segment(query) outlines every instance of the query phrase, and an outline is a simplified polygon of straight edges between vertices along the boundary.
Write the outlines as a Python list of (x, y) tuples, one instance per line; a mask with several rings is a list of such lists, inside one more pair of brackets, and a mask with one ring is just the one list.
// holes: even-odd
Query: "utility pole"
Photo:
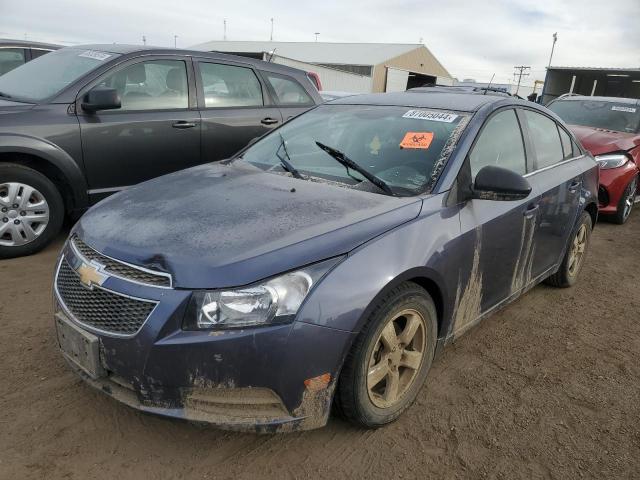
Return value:
[(146, 45), (146, 37), (147, 36), (143, 35), (142, 36), (143, 45)]
[(223, 21), (223, 40), (226, 41), (227, 39), (227, 22), (225, 18)]
[(557, 41), (558, 36), (556, 31), (553, 35), (553, 40), (551, 52), (549, 61), (548, 66), (548, 68), (550, 68), (553, 55), (554, 51), (554, 48)]
[(178, 36), (176, 35), (174, 35), (174, 48), (177, 48), (177, 40)]
[(521, 80), (523, 76), (525, 77), (531, 75), (526, 70), (530, 70), (531, 66), (514, 66), (514, 70), (515, 69), (517, 73), (514, 72), (514, 76), (518, 74), (518, 80), (515, 95), (519, 94), (518, 93), (521, 82)]
[(272, 18), (270, 19), (271, 23), (271, 26), (270, 41), (273, 41), (274, 22), (274, 18)]
[(314, 33), (315, 37), (315, 42), (319, 41), (318, 40), (318, 36), (320, 33), (321, 32), (316, 32)]

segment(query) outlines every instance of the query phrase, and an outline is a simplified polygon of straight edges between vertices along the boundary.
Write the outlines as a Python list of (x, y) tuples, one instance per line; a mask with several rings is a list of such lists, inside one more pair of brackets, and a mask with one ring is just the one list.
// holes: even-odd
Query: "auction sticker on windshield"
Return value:
[(433, 132), (407, 132), (400, 144), (400, 148), (405, 149), (428, 149), (432, 141), (434, 136)]
[(628, 107), (616, 106), (612, 106), (611, 110), (613, 111), (617, 111), (630, 113), (634, 113), (636, 112), (636, 108)]
[(80, 57), (90, 58), (96, 60), (103, 61), (112, 56), (109, 54), (97, 51), (86, 51), (78, 55)]
[(415, 119), (435, 121), (440, 122), (451, 123), (459, 116), (455, 114), (424, 110), (408, 110), (403, 116), (403, 118), (411, 118)]

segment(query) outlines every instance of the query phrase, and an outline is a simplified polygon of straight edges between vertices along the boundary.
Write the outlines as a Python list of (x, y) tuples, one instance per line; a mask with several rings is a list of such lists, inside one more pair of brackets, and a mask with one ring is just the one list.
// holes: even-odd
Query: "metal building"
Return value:
[(570, 93), (593, 96), (602, 96), (636, 98), (640, 99), (640, 68), (598, 68), (576, 67), (549, 67), (547, 71), (543, 92), (542, 102), (545, 104), (563, 94)]
[(277, 62), (307, 70), (312, 70), (318, 74), (325, 89), (360, 93), (394, 91), (403, 91), (410, 88), (432, 83), (451, 85), (453, 80), (450, 74), (429, 50), (422, 44), (348, 43), (303, 42), (211, 41), (191, 47), (192, 49), (227, 53)]

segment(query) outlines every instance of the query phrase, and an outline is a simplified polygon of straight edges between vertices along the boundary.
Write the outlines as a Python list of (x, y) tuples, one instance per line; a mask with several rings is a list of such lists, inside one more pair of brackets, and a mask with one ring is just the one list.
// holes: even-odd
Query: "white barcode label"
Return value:
[(632, 113), (635, 113), (637, 108), (618, 106), (612, 106), (611, 110), (616, 111)]
[(408, 110), (403, 116), (403, 118), (409, 118), (434, 121), (440, 122), (451, 123), (459, 116), (455, 114), (434, 111), (422, 110)]
[(112, 55), (103, 52), (95, 51), (86, 51), (82, 53), (77, 56), (82, 57), (94, 59), (99, 61), (103, 61), (111, 57)]

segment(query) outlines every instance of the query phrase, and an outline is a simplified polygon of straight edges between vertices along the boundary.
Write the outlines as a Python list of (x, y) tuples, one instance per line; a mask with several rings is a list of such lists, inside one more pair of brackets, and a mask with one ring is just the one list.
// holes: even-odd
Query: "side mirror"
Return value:
[(121, 107), (121, 101), (120, 96), (115, 88), (103, 87), (96, 87), (85, 94), (85, 95), (81, 104), (82, 109), (88, 112), (95, 112), (101, 110), (117, 109)]
[(485, 166), (477, 173), (473, 187), (472, 198), (488, 200), (495, 200), (510, 201), (524, 199), (529, 195), (532, 189), (528, 181), (520, 174), (504, 168), (493, 166)]

